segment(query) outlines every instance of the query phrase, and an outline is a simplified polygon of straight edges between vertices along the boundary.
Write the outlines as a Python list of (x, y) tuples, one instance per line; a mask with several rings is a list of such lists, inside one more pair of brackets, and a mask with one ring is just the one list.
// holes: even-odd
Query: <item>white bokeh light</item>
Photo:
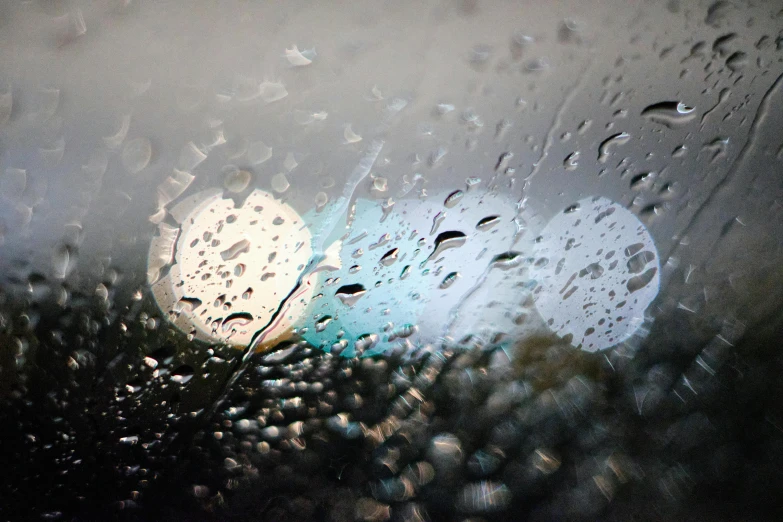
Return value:
[(283, 340), (291, 334), (293, 324), (303, 312), (313, 294), (312, 285), (302, 284), (270, 326), (274, 314), (296, 286), (298, 277), (312, 255), (311, 234), (295, 210), (266, 192), (255, 189), (238, 208), (232, 199), (224, 198), (220, 190), (206, 191), (187, 198), (171, 209), (170, 214), (181, 226), (175, 227), (162, 222), (159, 226), (159, 234), (152, 242), (148, 264), (148, 278), (159, 306), (177, 327), (199, 339), (210, 342), (221, 342), (237, 346), (247, 346), (256, 332), (269, 325), (264, 338), (264, 346)]
[(659, 292), (660, 278), (659, 257), (652, 238), (643, 224), (629, 210), (601, 196), (583, 199), (556, 215), (546, 226), (534, 246), (535, 263), (531, 266), (530, 275), (537, 283), (534, 293), (536, 308), (550, 329), (561, 336), (573, 336), (571, 343), (586, 351), (594, 352), (618, 344), (632, 335), (644, 320), (644, 312)]

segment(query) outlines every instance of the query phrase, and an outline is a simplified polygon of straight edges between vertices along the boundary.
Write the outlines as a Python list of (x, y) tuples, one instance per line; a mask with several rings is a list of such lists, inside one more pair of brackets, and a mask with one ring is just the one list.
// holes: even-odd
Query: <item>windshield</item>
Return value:
[(428, 2), (187, 2), (127, 0), (9, 1), (0, 2), (0, 437), (6, 464), (0, 513), (10, 519), (255, 520), (629, 520), (765, 518), (780, 507), (783, 425), (780, 364), (783, 190), (783, 10), (774, 2), (522, 2), (465, 0)]

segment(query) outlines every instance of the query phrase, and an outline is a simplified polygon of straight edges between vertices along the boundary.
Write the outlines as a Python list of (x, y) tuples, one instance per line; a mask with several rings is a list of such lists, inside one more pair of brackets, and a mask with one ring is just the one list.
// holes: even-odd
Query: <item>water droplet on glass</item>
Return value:
[(253, 315), (247, 312), (236, 312), (227, 316), (222, 323), (221, 328), (224, 333), (246, 326), (253, 322)]
[(131, 114), (125, 114), (122, 118), (117, 131), (114, 135), (102, 138), (107, 147), (111, 149), (117, 149), (126, 138), (131, 122)]
[(456, 190), (448, 195), (444, 202), (444, 206), (447, 208), (451, 208), (458, 204), (461, 199), (463, 198), (464, 194), (462, 190)]
[(510, 251), (494, 256), (491, 262), (491, 266), (494, 268), (498, 268), (502, 270), (508, 270), (518, 266), (523, 262), (523, 257), (520, 252)]
[(444, 103), (440, 103), (436, 105), (435, 110), (436, 114), (441, 115), (441, 116), (446, 114), (455, 110), (455, 106), (450, 104)]
[(273, 149), (260, 140), (247, 144), (246, 156), (248, 161), (253, 165), (259, 165), (270, 159), (273, 153)]
[(748, 63), (748, 58), (747, 54), (741, 51), (737, 51), (732, 54), (726, 59), (726, 66), (733, 72), (739, 71), (745, 67)]
[(563, 163), (565, 170), (570, 171), (575, 171), (578, 167), (580, 156), (580, 151), (575, 151), (570, 154), (565, 158)]
[(460, 276), (459, 272), (451, 272), (443, 279), (439, 285), (439, 289), (446, 289), (453, 285)]
[(362, 140), (362, 137), (353, 131), (351, 125), (349, 124), (344, 127), (344, 137), (345, 143), (349, 144), (356, 143)]
[(436, 237), (435, 243), (435, 247), (433, 251), (422, 264), (422, 268), (431, 259), (436, 258), (446, 250), (449, 249), (461, 247), (467, 240), (467, 235), (459, 231), (448, 231), (440, 234)]
[(696, 115), (695, 108), (688, 106), (682, 102), (670, 101), (664, 101), (647, 106), (640, 114), (648, 120), (657, 123), (658, 123), (670, 128), (681, 126), (686, 124), (693, 120)]
[(64, 279), (66, 276), (71, 265), (71, 250), (67, 245), (63, 245), (56, 248), (53, 253), (52, 260), (52, 277), (55, 279)]
[(190, 366), (186, 365), (182, 365), (172, 371), (171, 376), (171, 381), (181, 384), (187, 384), (192, 378), (194, 374), (194, 369)]
[(371, 190), (374, 193), (381, 193), (385, 192), (388, 188), (388, 183), (386, 178), (382, 177), (377, 177), (373, 179)]
[(345, 305), (349, 307), (354, 306), (359, 299), (367, 292), (362, 284), (351, 284), (340, 287), (335, 293), (335, 296)]
[(223, 261), (230, 261), (235, 259), (241, 254), (249, 252), (251, 243), (248, 239), (243, 239), (233, 244), (231, 247), (230, 247), (220, 253), (220, 257), (221, 257)]
[(601, 163), (605, 163), (608, 159), (610, 153), (610, 149), (624, 144), (628, 142), (630, 138), (630, 133), (622, 132), (613, 135), (604, 140), (599, 147), (598, 161)]
[(259, 94), (263, 101), (267, 103), (278, 101), (288, 96), (288, 92), (285, 87), (281, 82), (276, 82), (264, 81), (259, 86)]
[(272, 177), (271, 182), (271, 186), (273, 190), (279, 193), (285, 192), (290, 186), (287, 178), (284, 173), (278, 173)]
[(125, 146), (121, 154), (121, 161), (126, 170), (132, 174), (136, 174), (142, 171), (148, 164), (152, 155), (152, 148), (150, 140), (144, 137), (140, 137), (130, 141)]
[(476, 229), (482, 231), (487, 231), (491, 229), (500, 223), (500, 217), (496, 215), (491, 215), (481, 219), (476, 225)]
[(494, 170), (497, 172), (506, 169), (510, 160), (514, 157), (512, 152), (503, 152), (499, 157)]
[(316, 333), (317, 332), (323, 332), (331, 321), (333, 320), (332, 316), (327, 315), (323, 317), (322, 317), (316, 321), (315, 326)]
[(302, 51), (298, 49), (297, 45), (293, 45), (293, 48), (285, 50), (285, 57), (291, 65), (299, 67), (309, 65), (311, 64), (316, 55), (315, 50), (311, 49)]
[(186, 144), (182, 149), (178, 161), (178, 168), (185, 171), (192, 171), (207, 158), (207, 154), (203, 151), (191, 141)]
[(324, 192), (318, 192), (314, 198), (314, 202), (316, 206), (316, 210), (319, 212), (324, 208), (328, 201), (328, 195)]
[(293, 171), (298, 165), (298, 163), (295, 158), (294, 154), (292, 152), (288, 152), (284, 161), (283, 165), (285, 169), (289, 172)]
[(399, 248), (394, 248), (385, 253), (380, 260), (380, 263), (384, 266), (389, 266), (394, 263), (397, 259), (399, 251)]
[(646, 172), (637, 175), (632, 178), (630, 184), (630, 188), (633, 190), (641, 190), (646, 189), (650, 187), (655, 176), (655, 173), (651, 172)]
[(248, 186), (252, 178), (251, 174), (245, 170), (240, 170), (234, 166), (233, 168), (227, 169), (224, 180), (224, 187), (229, 191), (235, 193), (239, 193), (245, 190)]

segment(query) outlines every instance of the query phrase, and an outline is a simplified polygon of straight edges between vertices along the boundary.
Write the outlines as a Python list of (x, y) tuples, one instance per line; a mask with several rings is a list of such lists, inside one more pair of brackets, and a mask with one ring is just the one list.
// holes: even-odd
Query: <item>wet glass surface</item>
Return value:
[(492, 2), (480, 1), (312, 3), (1, 0), (0, 5), (0, 440), (3, 458), (0, 517), (10, 520), (554, 520), (777, 519), (783, 482), (783, 395), (779, 346), (783, 333), (783, 132), (783, 9), (775, 2)]

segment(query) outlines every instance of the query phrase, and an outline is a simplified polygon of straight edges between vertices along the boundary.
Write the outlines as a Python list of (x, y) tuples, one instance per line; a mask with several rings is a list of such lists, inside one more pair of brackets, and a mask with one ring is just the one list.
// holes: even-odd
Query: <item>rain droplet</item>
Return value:
[(684, 125), (694, 119), (696, 115), (695, 109), (686, 105), (682, 102), (670, 101), (664, 101), (646, 107), (640, 114), (650, 121), (661, 124), (670, 128)]
[(283, 165), (285, 169), (289, 172), (293, 171), (298, 165), (298, 163), (293, 153), (292, 152), (288, 152), (284, 161)]
[(316, 206), (316, 211), (320, 212), (328, 202), (328, 195), (324, 192), (318, 192), (315, 197), (314, 202)]
[(461, 247), (467, 240), (467, 235), (459, 231), (447, 231), (438, 235), (435, 241), (435, 247), (433, 251), (422, 264), (422, 268), (431, 259), (436, 258), (444, 251), (448, 249)]
[(230, 261), (236, 259), (240, 254), (249, 252), (250, 248), (250, 241), (247, 239), (242, 239), (234, 244), (230, 247), (220, 253), (221, 257), (224, 261)]
[(282, 99), (288, 96), (288, 92), (285, 87), (281, 82), (274, 82), (264, 81), (259, 86), (259, 93), (264, 102), (271, 103)]
[(359, 299), (367, 292), (364, 286), (360, 284), (351, 284), (340, 287), (335, 293), (335, 296), (345, 305), (349, 307), (354, 306)]
[(651, 282), (657, 272), (657, 268), (654, 267), (649, 269), (642, 274), (630, 278), (626, 284), (626, 287), (629, 292), (632, 293), (641, 289)]
[(315, 331), (320, 333), (324, 331), (328, 325), (332, 320), (332, 316), (327, 315), (317, 320), (315, 324)]
[(655, 254), (648, 250), (636, 253), (628, 259), (627, 264), (628, 273), (637, 274), (643, 271), (647, 264), (655, 260)]
[(600, 264), (596, 263), (592, 263), (583, 269), (579, 273), (579, 277), (584, 277), (590, 275), (590, 279), (596, 279), (600, 277), (604, 272), (604, 268)]
[(119, 129), (114, 135), (103, 138), (104, 142), (108, 148), (115, 149), (119, 147), (125, 139), (127, 135), (130, 126), (131, 118), (131, 114), (125, 114), (122, 118)]
[(64, 279), (67, 274), (71, 258), (71, 249), (66, 245), (62, 245), (54, 250), (52, 258), (52, 269), (53, 267), (52, 276), (56, 279)]
[(446, 289), (453, 285), (460, 276), (459, 272), (451, 272), (442, 280), (439, 286), (440, 289)]
[(172, 371), (171, 376), (171, 381), (181, 384), (185, 384), (191, 380), (194, 374), (194, 369), (187, 365), (182, 365)]
[(173, 311), (177, 313), (183, 313), (188, 314), (192, 313), (197, 308), (202, 305), (202, 301), (200, 299), (193, 297), (181, 297), (173, 307)]
[(251, 181), (251, 174), (245, 170), (240, 170), (235, 167), (229, 170), (225, 176), (224, 181), (224, 187), (229, 191), (235, 193), (239, 193), (245, 190)]
[(223, 321), (221, 327), (222, 331), (226, 332), (249, 325), (253, 320), (252, 314), (245, 312), (235, 312), (226, 317)]
[(248, 143), (246, 155), (247, 159), (251, 164), (256, 165), (263, 163), (269, 159), (270, 159), (273, 153), (273, 149), (261, 141), (257, 141), (249, 144)]
[(284, 173), (279, 173), (272, 177), (271, 182), (271, 186), (273, 190), (279, 193), (285, 192), (290, 186), (287, 178)]
[(631, 190), (640, 190), (648, 188), (651, 184), (654, 178), (654, 173), (650, 172), (645, 172), (647, 173), (642, 173), (635, 176), (631, 179), (630, 186)]
[(456, 190), (447, 196), (444, 202), (444, 206), (447, 208), (451, 208), (458, 204), (463, 197), (465, 193), (461, 190)]
[(622, 132), (613, 135), (604, 140), (599, 147), (598, 161), (604, 164), (607, 160), (610, 152), (610, 148), (622, 145), (628, 142), (630, 138), (630, 133)]
[(344, 130), (344, 137), (345, 143), (349, 144), (356, 143), (362, 140), (362, 137), (354, 132), (351, 127), (351, 124), (347, 124)]
[(297, 45), (293, 45), (293, 48), (285, 50), (285, 57), (291, 65), (299, 67), (309, 65), (311, 64), (316, 54), (314, 49), (302, 51), (298, 49)]
[(435, 234), (437, 231), (440, 225), (446, 217), (446, 212), (438, 212), (433, 218), (433, 223), (430, 231), (430, 235)]
[(480, 219), (476, 226), (476, 229), (482, 231), (487, 231), (491, 229), (495, 226), (500, 223), (500, 217), (497, 215), (491, 215)]
[(732, 54), (726, 59), (726, 65), (733, 73), (745, 67), (748, 63), (748, 59), (747, 54), (741, 51), (737, 51)]
[(191, 141), (186, 144), (182, 149), (178, 161), (178, 168), (185, 171), (192, 171), (207, 158), (207, 154), (200, 149)]
[(397, 259), (399, 251), (399, 248), (394, 248), (385, 253), (380, 260), (380, 263), (384, 266), (389, 266), (394, 263)]
[(580, 157), (580, 151), (575, 151), (570, 154), (565, 158), (564, 163), (564, 168), (568, 171), (572, 171), (577, 169)]
[(436, 114), (440, 115), (444, 115), (455, 110), (455, 106), (451, 104), (443, 103), (439, 103), (438, 105), (437, 103), (435, 110)]
[(372, 192), (385, 192), (388, 188), (387, 178), (381, 177), (377, 177), (373, 179), (372, 185), (372, 189), (371, 187)]
[(126, 170), (133, 174), (141, 172), (148, 164), (152, 155), (152, 148), (150, 140), (144, 137), (140, 137), (130, 141), (125, 146), (121, 154), (121, 161)]
[(522, 253), (511, 251), (494, 256), (491, 262), (491, 266), (494, 268), (498, 268), (502, 270), (508, 270), (516, 267), (520, 265), (523, 259)]
[(506, 169), (510, 160), (514, 157), (512, 152), (503, 152), (499, 157), (494, 170), (497, 172)]

